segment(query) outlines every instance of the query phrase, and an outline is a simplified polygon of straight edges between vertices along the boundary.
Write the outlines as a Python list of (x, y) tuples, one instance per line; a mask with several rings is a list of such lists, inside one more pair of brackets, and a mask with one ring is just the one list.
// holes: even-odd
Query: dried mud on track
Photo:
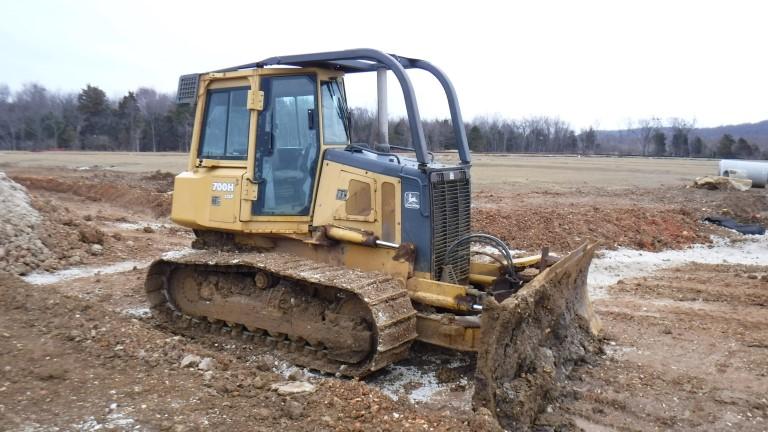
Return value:
[[(243, 343), (212, 337), (183, 338), (149, 318), (143, 292), (144, 266), (164, 252), (183, 252), (192, 238), (188, 230), (174, 227), (167, 218), (173, 176), (159, 173), (7, 167), (7, 174), (29, 188), (33, 205), (45, 219), (40, 228), (60, 264), (56, 267), (73, 273), (43, 273), (45, 285), (32, 286), (4, 275), (0, 281), (0, 430), (96, 430), (100, 428), (158, 430), (486, 430), (494, 426), (487, 416), (470, 411), (473, 356), (460, 356), (418, 345), (410, 358), (363, 381), (343, 380), (291, 368), (269, 352)], [(570, 391), (551, 401), (537, 421), (544, 431), (579, 425), (588, 430), (767, 430), (766, 299), (768, 266), (691, 265), (624, 281), (604, 288), (607, 294), (594, 303), (606, 331), (606, 355), (571, 374)], [(575, 180), (586, 171), (565, 169), (576, 160), (547, 161), (540, 157), (542, 166), (528, 171), (502, 164), (496, 183), (487, 175), (475, 176), (474, 227), (505, 237), (515, 249), (534, 251), (545, 245), (563, 253), (588, 238), (598, 239), (605, 248), (625, 247), (656, 250), (707, 242), (710, 235), (729, 236), (728, 231), (698, 223), (700, 216), (714, 212), (733, 215), (739, 220), (765, 222), (768, 203), (764, 189), (740, 194), (686, 189), (684, 179), (710, 168), (693, 164), (678, 173), (668, 164), (662, 170), (666, 186), (644, 180), (592, 187)], [(316, 393), (281, 397), (269, 387), (290, 377), (317, 386)], [(102, 254), (91, 254), (77, 231), (88, 226), (103, 232)], [(179, 366), (187, 353), (214, 359), (217, 365), (212, 373)], [(554, 181), (506, 182), (529, 174), (565, 166)], [(497, 161), (478, 159), (475, 170), (488, 168)], [(149, 171), (130, 157), (132, 171)], [(608, 169), (597, 176), (620, 178)], [(67, 261), (77, 255), (80, 263)]]

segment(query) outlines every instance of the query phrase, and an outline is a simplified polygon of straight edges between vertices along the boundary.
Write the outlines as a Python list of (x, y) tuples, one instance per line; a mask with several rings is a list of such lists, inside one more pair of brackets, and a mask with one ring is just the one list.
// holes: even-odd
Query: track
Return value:
[[(285, 359), (298, 365), (325, 372), (355, 377), (363, 376), (406, 357), (411, 343), (416, 337), (416, 316), (408, 295), (401, 281), (380, 273), (367, 273), (317, 262), (286, 253), (234, 253), (214, 251), (202, 251), (176, 260), (159, 259), (150, 266), (145, 285), (147, 298), (154, 315), (166, 324), (182, 332), (211, 332), (225, 334), (266, 345), (280, 351)], [(257, 274), (266, 275), (274, 282), (258, 288), (254, 281)]]

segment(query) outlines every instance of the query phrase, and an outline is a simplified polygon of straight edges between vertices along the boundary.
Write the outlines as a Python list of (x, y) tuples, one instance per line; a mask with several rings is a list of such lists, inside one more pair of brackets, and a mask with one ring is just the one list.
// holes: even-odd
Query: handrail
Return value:
[(410, 64), (412, 68), (422, 69), (432, 74), (440, 83), (445, 93), (449, 107), (454, 134), (460, 159), (463, 164), (471, 164), (471, 158), (466, 133), (458, 100), (454, 87), (446, 75), (438, 68), (427, 61), (415, 59), (406, 59), (402, 58), (400, 62), (406, 61)]
[(403, 92), (412, 140), (417, 159), (420, 165), (428, 165), (427, 156), (426, 140), (423, 129), (413, 86), (402, 64), (391, 56), (380, 51), (369, 49), (353, 49), (349, 50), (290, 56), (273, 57), (258, 62), (257, 66), (280, 65), (288, 65), (300, 63), (310, 63), (315, 62), (319, 63), (337, 60), (367, 60), (379, 63), (394, 73), (398, 80)]

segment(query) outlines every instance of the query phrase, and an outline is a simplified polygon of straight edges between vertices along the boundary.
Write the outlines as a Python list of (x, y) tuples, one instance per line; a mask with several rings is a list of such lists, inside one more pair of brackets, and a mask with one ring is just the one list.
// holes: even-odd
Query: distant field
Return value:
[[(496, 186), (515, 189), (534, 188), (538, 186), (563, 187), (598, 185), (602, 187), (653, 187), (659, 185), (681, 184), (690, 182), (694, 177), (717, 173), (717, 161), (692, 159), (592, 157), (474, 154), (473, 158), (472, 183), (481, 189)], [(75, 168), (97, 166), (109, 169), (131, 172), (163, 171), (180, 172), (186, 167), (187, 155), (180, 153), (75, 152), (7, 152), (0, 152), (0, 169), (5, 166), (30, 168), (35, 167), (47, 168), (54, 167)], [(439, 154), (438, 159), (449, 162), (456, 158), (451, 154)]]
[(39, 152), (18, 152), (2, 151), (0, 155), (0, 167), (6, 166), (21, 167), (64, 167), (73, 169), (96, 166), (103, 168), (129, 172), (143, 172), (161, 170), (161, 171), (180, 172), (186, 167), (187, 155), (182, 153), (143, 153), (121, 152), (65, 152), (61, 151)]

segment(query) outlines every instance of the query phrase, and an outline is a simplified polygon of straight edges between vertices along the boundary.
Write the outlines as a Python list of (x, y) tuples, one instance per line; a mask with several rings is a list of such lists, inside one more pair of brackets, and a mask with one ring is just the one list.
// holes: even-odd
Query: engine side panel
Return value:
[[(401, 180), (398, 178), (326, 160), (323, 164), (312, 223), (313, 226), (339, 225), (371, 232), (382, 240), (394, 243), (401, 243), (400, 228), (401, 224), (400, 197)], [(393, 229), (384, 229), (390, 225)]]

